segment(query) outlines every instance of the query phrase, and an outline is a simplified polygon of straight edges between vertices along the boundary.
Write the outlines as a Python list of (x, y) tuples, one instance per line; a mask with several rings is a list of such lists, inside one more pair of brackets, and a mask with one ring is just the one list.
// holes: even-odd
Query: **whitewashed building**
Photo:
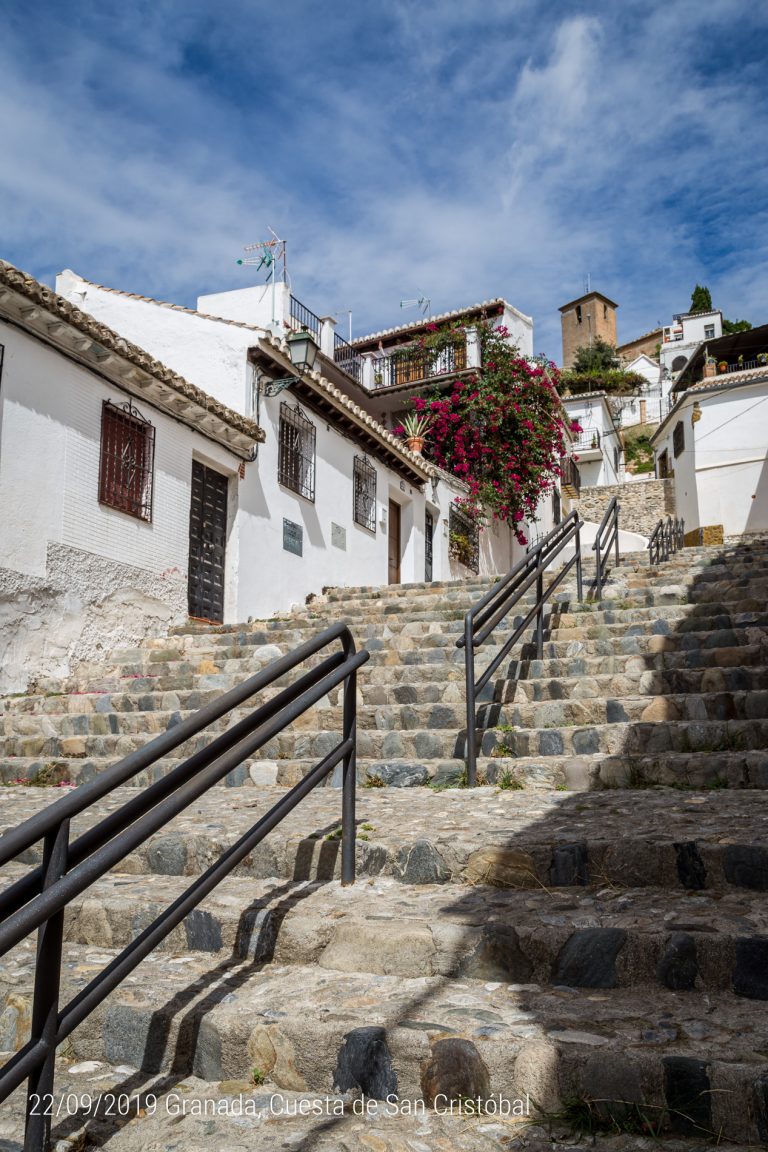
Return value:
[[(683, 518), (689, 544), (703, 537), (709, 543), (725, 537), (768, 531), (768, 325), (748, 332), (722, 338), (713, 349), (721, 366), (720, 375), (704, 375), (718, 370), (716, 364), (707, 365), (704, 345), (697, 351), (675, 386), (672, 408), (652, 438), (658, 477), (674, 477), (677, 515)], [(754, 366), (743, 369), (744, 360)]]
[(595, 392), (562, 397), (562, 403), (570, 419), (578, 422), (582, 429), (580, 433), (574, 434), (571, 453), (578, 466), (582, 487), (593, 487), (617, 484), (623, 479), (623, 451), (620, 434), (614, 418), (606, 392)]
[(672, 324), (663, 328), (660, 355), (663, 395), (668, 395), (675, 377), (684, 369), (689, 359), (700, 345), (722, 337), (722, 313), (718, 310), (680, 314), (674, 316)]
[[(190, 520), (201, 468), (224, 478), (228, 534), (232, 530), (242, 474), (265, 435), (257, 423), (216, 400), (38, 282), (0, 260), (0, 692), (24, 689), (31, 675), (66, 673), (73, 658), (96, 656), (108, 646), (160, 631), (187, 616), (189, 581), (208, 580), (200, 524)], [(231, 600), (236, 591), (231, 587), (211, 590)]]

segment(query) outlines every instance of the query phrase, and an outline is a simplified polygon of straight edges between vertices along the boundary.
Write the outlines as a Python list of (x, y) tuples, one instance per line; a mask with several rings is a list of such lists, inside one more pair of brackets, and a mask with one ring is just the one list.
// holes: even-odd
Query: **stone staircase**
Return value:
[[(258, 1118), (175, 1116), (166, 1108), (89, 1119), (90, 1138), (117, 1150), (219, 1143), (222, 1148), (543, 1148), (580, 1125), (617, 1148), (641, 1148), (658, 1129), (668, 1149), (724, 1140), (757, 1146), (768, 1141), (768, 1024), (758, 1002), (768, 1000), (768, 848), (768, 548), (759, 543), (724, 549), (687, 549), (656, 570), (632, 555), (613, 573), (602, 604), (577, 604), (568, 585), (555, 599), (542, 659), (525, 650), (482, 701), (479, 768), (488, 787), (461, 789), (464, 766), (463, 654), (455, 646), (467, 607), (487, 589), (487, 582), (331, 591), (294, 616), (232, 628), (189, 627), (80, 671), (70, 683), (39, 682), (28, 694), (3, 700), (0, 779), (38, 783), (86, 780), (330, 622), (345, 619), (371, 655), (359, 685), (358, 884), (340, 888), (339, 789), (317, 789), (73, 1036), (61, 1059), (61, 1089), (227, 1102), (243, 1092), (262, 1109)], [(139, 850), (71, 907), (66, 924), (64, 995), (73, 994), (339, 739), (340, 702), (334, 694)], [(11, 1050), (26, 1038), (35, 947), (31, 941), (4, 958), (0, 970), (0, 1050)], [(550, 1118), (525, 1127), (486, 1108), (480, 1116), (439, 1114), (440, 1097), (533, 1100)], [(55, 788), (11, 786), (2, 791), (1, 827), (9, 827), (57, 798)], [(18, 1139), (20, 1099), (0, 1108), (0, 1149)], [(78, 1140), (87, 1118), (85, 1109), (53, 1122), (59, 1139)], [(76, 831), (117, 806), (120, 796), (107, 798), (76, 822)], [(439, 1111), (407, 1112), (404, 1101), (437, 1098)], [(402, 1101), (357, 1109), (359, 1096)], [(33, 862), (30, 856), (6, 871), (11, 880)], [(296, 1116), (301, 1100), (326, 1111)], [(286, 1103), (282, 1115), (269, 1106), (274, 1094)]]

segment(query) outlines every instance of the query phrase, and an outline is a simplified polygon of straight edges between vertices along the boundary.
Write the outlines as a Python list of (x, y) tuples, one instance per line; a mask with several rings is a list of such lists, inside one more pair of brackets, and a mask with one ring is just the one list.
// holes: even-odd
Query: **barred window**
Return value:
[(315, 498), (315, 478), (316, 432), (315, 426), (304, 414), (298, 404), (292, 409), (288, 403), (282, 402), (280, 408), (279, 435), (279, 459), (278, 463), (279, 483), (313, 502)]
[(140, 519), (151, 522), (152, 518), (155, 429), (129, 401), (120, 407), (105, 400), (102, 409), (99, 480), (99, 502)]
[(353, 479), (354, 501), (354, 521), (372, 532), (376, 532), (376, 493), (377, 475), (375, 467), (364, 457), (355, 456), (354, 461)]
[(479, 571), (479, 530), (476, 522), (464, 513), (462, 509), (454, 503), (449, 506), (449, 553), (477, 575)]
[(675, 426), (673, 433), (673, 450), (675, 458), (679, 457), (684, 450), (685, 444), (684, 429), (684, 425), (682, 421), (678, 421)]

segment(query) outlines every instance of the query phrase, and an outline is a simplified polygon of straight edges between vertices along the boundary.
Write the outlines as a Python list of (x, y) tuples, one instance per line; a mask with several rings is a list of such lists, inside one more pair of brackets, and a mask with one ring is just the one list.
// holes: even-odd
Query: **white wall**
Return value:
[(563, 397), (562, 402), (571, 420), (577, 420), (584, 433), (600, 432), (601, 459), (586, 459), (589, 454), (589, 446), (574, 444), (573, 455), (578, 458), (576, 462), (580, 472), (582, 486), (589, 487), (613, 484), (620, 482), (621, 463), (617, 472), (614, 463), (614, 449), (619, 448), (619, 461), (621, 462), (621, 454), (619, 438), (604, 398), (599, 396), (590, 398), (579, 396)]
[[(768, 380), (750, 386), (722, 392), (689, 394), (654, 447), (657, 457), (666, 446), (669, 459), (674, 470), (677, 513), (684, 518), (686, 531), (705, 526), (722, 524), (726, 536), (768, 531)], [(679, 419), (684, 424), (685, 450), (675, 459), (673, 449), (673, 433)], [(701, 418), (693, 425), (691, 418), (695, 399), (700, 403)]]
[(241, 327), (203, 318), (192, 313), (99, 288), (84, 281), (70, 271), (57, 276), (56, 291), (77, 306), (140, 347), (157, 359), (237, 412), (250, 414), (250, 376), (246, 350), (256, 343), (257, 333)]
[(496, 327), (502, 325), (508, 328), (510, 335), (510, 341), (517, 344), (522, 356), (530, 358), (533, 354), (533, 320), (516, 309), (506, 306), (502, 316), (495, 324)]
[[(0, 501), (3, 529), (0, 541), (0, 660), (4, 690), (23, 688), (31, 671), (65, 674), (74, 660), (162, 630), (185, 617), (191, 472), (193, 455), (235, 478), (239, 461), (230, 452), (143, 402), (133, 401), (155, 428), (155, 457), (152, 523), (141, 521), (97, 502), (102, 404), (107, 399), (120, 406), (130, 397), (32, 336), (0, 321), (0, 341), (5, 347), (0, 409)], [(230, 610), (234, 609), (233, 571), (227, 589)]]

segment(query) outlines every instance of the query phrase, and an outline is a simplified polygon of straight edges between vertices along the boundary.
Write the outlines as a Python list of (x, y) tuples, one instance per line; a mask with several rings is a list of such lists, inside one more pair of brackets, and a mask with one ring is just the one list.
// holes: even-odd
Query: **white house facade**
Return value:
[(583, 488), (618, 484), (623, 477), (623, 451), (620, 434), (613, 417), (606, 393), (597, 392), (571, 396), (562, 396), (562, 403), (570, 419), (578, 422), (583, 431), (574, 435), (572, 450), (573, 457), (577, 462)]
[(680, 394), (674, 406), (652, 438), (658, 476), (674, 476), (677, 516), (684, 518), (686, 535), (707, 531), (707, 538), (714, 541), (721, 531), (723, 537), (768, 532), (768, 368), (761, 367), (731, 374), (723, 380), (705, 380)]
[[(30, 675), (66, 674), (73, 659), (96, 656), (109, 646), (163, 630), (186, 617), (190, 568), (190, 516), (195, 470), (210, 469), (225, 478), (227, 507), (236, 505), (241, 470), (264, 435), (258, 424), (221, 404), (31, 278), (0, 261), (0, 507), (3, 511), (0, 544), (0, 691), (25, 688)], [(232, 576), (219, 592), (229, 610), (236, 604), (237, 590)]]
[(674, 378), (685, 366), (691, 356), (701, 344), (717, 339), (722, 336), (722, 314), (719, 310), (675, 315), (672, 324), (662, 328), (662, 339), (660, 351), (660, 358), (664, 395), (668, 394)]

